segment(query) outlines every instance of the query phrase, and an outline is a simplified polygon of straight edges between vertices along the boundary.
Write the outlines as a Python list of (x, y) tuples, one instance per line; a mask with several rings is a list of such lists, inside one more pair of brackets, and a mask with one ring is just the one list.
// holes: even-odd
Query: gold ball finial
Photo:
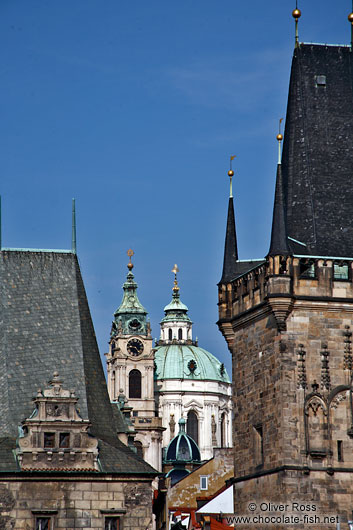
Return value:
[(228, 176), (230, 177), (234, 176), (234, 171), (233, 170), (229, 170), (228, 172)]
[(300, 9), (297, 8), (293, 10), (292, 14), (293, 18), (297, 20), (301, 17), (301, 13)]
[(348, 17), (348, 21), (353, 25), (353, 12), (349, 14)]
[(282, 141), (283, 140), (283, 136), (280, 132), (276, 137), (278, 141)]

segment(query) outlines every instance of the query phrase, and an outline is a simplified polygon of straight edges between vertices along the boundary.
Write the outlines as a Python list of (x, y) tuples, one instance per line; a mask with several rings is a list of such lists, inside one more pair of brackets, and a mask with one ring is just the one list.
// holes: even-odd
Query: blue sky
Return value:
[[(285, 116), (290, 65), (294, 41), (294, 24), (291, 14), (295, 1), (254, 0), (249, 2), (198, 0), (159, 1), (74, 0), (0, 0), (1, 87), (0, 156), (3, 247), (71, 248), (71, 198), (76, 197), (77, 213), (78, 253), (101, 353), (106, 352), (112, 315), (122, 299), (121, 287), (126, 275), (127, 248), (134, 248), (135, 275), (141, 301), (150, 313), (153, 337), (157, 337), (164, 306), (170, 301), (174, 263), (178, 264), (182, 300), (187, 304), (200, 345), (217, 355), (230, 370), (230, 355), (217, 326), (217, 286), (221, 273), (229, 185), (227, 174), (230, 155), (236, 154), (234, 188), (239, 255), (241, 259), (263, 257), (268, 250), (277, 154), (276, 137), (279, 117)], [(302, 11), (299, 29), (301, 42), (350, 43), (350, 27), (347, 19), (351, 1), (303, 0), (298, 3)]]

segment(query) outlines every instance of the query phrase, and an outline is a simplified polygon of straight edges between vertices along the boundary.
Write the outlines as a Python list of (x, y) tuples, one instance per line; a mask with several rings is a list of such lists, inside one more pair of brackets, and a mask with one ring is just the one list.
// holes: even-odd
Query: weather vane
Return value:
[(230, 177), (230, 198), (234, 197), (233, 196), (232, 189), (232, 177), (234, 176), (234, 172), (232, 168), (232, 162), (236, 157), (236, 155), (231, 155), (230, 158), (230, 168), (228, 172), (228, 176)]
[(128, 249), (127, 254), (129, 258), (129, 262), (127, 266), (129, 269), (131, 271), (133, 267), (133, 263), (132, 263), (131, 259), (134, 254), (134, 251), (132, 249)]
[(178, 291), (179, 289), (177, 279), (177, 273), (179, 272), (179, 268), (178, 268), (177, 264), (175, 264), (171, 272), (175, 273), (174, 274), (174, 282), (173, 291)]

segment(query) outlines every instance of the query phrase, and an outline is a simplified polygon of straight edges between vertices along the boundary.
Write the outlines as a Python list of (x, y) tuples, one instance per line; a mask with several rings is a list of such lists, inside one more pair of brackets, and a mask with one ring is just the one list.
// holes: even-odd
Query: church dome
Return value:
[(165, 456), (165, 461), (169, 463), (177, 464), (195, 462), (200, 462), (201, 458), (200, 451), (196, 443), (185, 431), (185, 426), (186, 422), (184, 418), (179, 419), (179, 433), (172, 439), (167, 448)]
[(181, 341), (171, 341), (176, 343), (162, 345), (155, 348), (155, 380), (174, 379), (213, 380), (230, 383), (229, 377), (223, 363), (210, 353), (204, 349), (197, 346), (195, 342), (188, 344), (182, 344)]

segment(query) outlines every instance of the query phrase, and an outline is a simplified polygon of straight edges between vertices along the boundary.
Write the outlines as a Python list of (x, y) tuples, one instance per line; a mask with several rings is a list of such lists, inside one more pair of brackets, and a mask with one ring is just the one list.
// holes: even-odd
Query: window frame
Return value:
[[(200, 489), (201, 491), (205, 491), (208, 490), (208, 475), (201, 475), (200, 478)], [(205, 483), (204, 487), (203, 485), (203, 480)]]

